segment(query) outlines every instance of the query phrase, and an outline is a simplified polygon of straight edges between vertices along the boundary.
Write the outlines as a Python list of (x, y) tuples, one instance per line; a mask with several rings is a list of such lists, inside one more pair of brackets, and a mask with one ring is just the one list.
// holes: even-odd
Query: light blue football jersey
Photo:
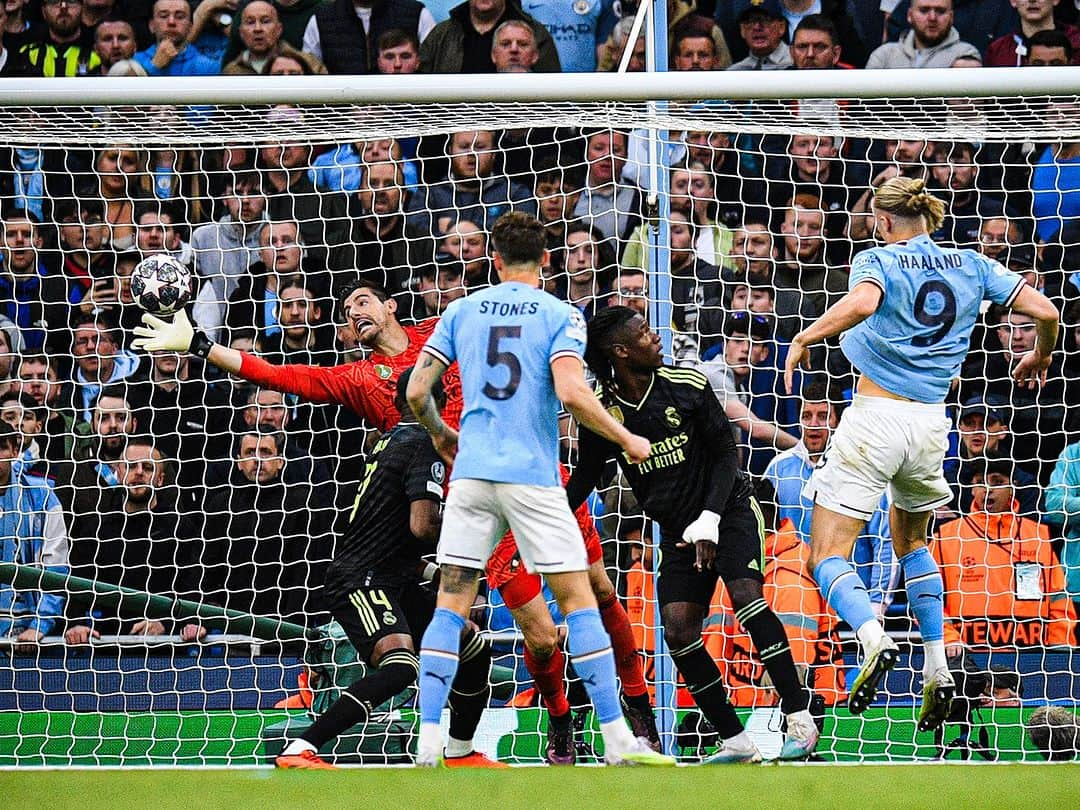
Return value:
[(858, 254), (852, 262), (849, 289), (864, 281), (874, 283), (884, 292), (878, 312), (842, 335), (841, 346), (850, 363), (883, 388), (899, 396), (926, 403), (944, 402), (952, 379), (958, 376), (983, 299), (1008, 306), (1024, 285), (1023, 279), (996, 261), (972, 250), (941, 247), (925, 234), (908, 241), (870, 249)]
[(459, 362), (463, 402), (458, 451), (451, 478), (549, 486), (561, 485), (558, 469), (558, 403), (550, 363), (564, 354), (582, 359), (586, 340), (586, 324), (579, 311), (545, 292), (521, 283), (502, 283), (455, 301), (449, 306), (423, 349), (446, 363)]
[(613, 0), (522, 0), (522, 9), (546, 28), (553, 40), (559, 56), (562, 72), (595, 72), (597, 65), (597, 46), (610, 31), (617, 19), (613, 11)]

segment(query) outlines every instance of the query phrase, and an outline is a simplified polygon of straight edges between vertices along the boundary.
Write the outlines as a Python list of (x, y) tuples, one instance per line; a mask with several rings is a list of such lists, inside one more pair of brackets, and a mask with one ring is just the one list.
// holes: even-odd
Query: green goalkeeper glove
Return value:
[(181, 309), (175, 313), (171, 322), (163, 320), (149, 313), (143, 313), (142, 322), (147, 326), (135, 327), (133, 333), (139, 337), (132, 342), (132, 347), (149, 352), (160, 351), (185, 351), (205, 359), (214, 344), (203, 332), (195, 330), (188, 319), (185, 311)]

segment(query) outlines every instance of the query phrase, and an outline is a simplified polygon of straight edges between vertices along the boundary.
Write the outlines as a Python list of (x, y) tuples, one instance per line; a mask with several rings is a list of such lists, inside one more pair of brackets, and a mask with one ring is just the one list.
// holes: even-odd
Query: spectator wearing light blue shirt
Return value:
[[(779, 516), (792, 520), (801, 539), (809, 544), (813, 503), (802, 494), (803, 488), (825, 451), (831, 433), (839, 423), (839, 414), (825, 385), (819, 382), (811, 382), (803, 391), (799, 418), (803, 437), (796, 446), (778, 454), (766, 468), (764, 475), (775, 486)], [(880, 504), (856, 542), (853, 557), (856, 570), (870, 597), (873, 610), (880, 620), (892, 601), (899, 572), (892, 546), (888, 517), (889, 505), (887, 497), (883, 495)]]
[(186, 41), (192, 27), (191, 8), (187, 0), (156, 0), (149, 26), (157, 41), (155, 45), (135, 55), (134, 60), (152, 76), (201, 76), (218, 75), (220, 71), (220, 61), (204, 55)]
[[(52, 488), (45, 479), (24, 474), (17, 458), (21, 438), (9, 424), (0, 421), (0, 561), (42, 568), (63, 575), (69, 574), (69, 540), (61, 505)], [(0, 635), (13, 636), (17, 639), (16, 652), (31, 652), (34, 644), (52, 631), (63, 614), (64, 597), (60, 594), (29, 590), (18, 590), (4, 582), (0, 587)]]
[(1061, 563), (1065, 572), (1065, 587), (1070, 598), (1080, 607), (1080, 442), (1075, 442), (1065, 448), (1058, 459), (1050, 478), (1050, 482), (1045, 494), (1046, 516), (1044, 521), (1059, 528), (1065, 537), (1061, 555)]
[(417, 192), (419, 185), (419, 169), (415, 159), (415, 141), (410, 139), (410, 155), (405, 156), (405, 145), (394, 139), (386, 138), (343, 144), (315, 158), (308, 173), (310, 179), (317, 189), (325, 191), (342, 191), (349, 193), (357, 191), (362, 185), (363, 167), (373, 163), (391, 160), (401, 163), (406, 187), (411, 192)]
[(555, 44), (563, 72), (594, 72), (597, 67), (597, 46), (606, 40), (618, 19), (613, 10), (614, 0), (523, 0), (522, 9), (547, 29)]
[(79, 313), (73, 317), (71, 325), (71, 353), (75, 362), (73, 402), (76, 414), (84, 421), (90, 422), (93, 403), (97, 400), (104, 387), (133, 377), (140, 368), (140, 358), (130, 351), (121, 347), (118, 327), (110, 317), (103, 313)]
[(460, 0), (423, 0), (423, 4), (427, 10), (432, 16), (437, 24), (449, 19), (451, 9), (460, 4)]

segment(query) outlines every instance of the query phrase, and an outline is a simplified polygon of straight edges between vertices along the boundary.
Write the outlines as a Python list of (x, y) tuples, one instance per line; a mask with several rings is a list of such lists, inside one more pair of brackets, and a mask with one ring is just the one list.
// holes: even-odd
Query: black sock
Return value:
[(324, 712), (301, 737), (318, 749), (351, 727), (366, 720), (372, 708), (379, 705), (408, 687), (416, 680), (419, 665), (415, 653), (404, 649), (396, 649), (383, 656), (378, 668), (362, 679), (351, 684), (337, 701)]
[(562, 715), (555, 715), (548, 712), (549, 724), (549, 728), (563, 729), (564, 730), (570, 727), (572, 719), (573, 713), (572, 711), (568, 711)]
[(704, 642), (700, 639), (679, 650), (675, 650), (671, 654), (676, 667), (687, 685), (688, 690), (705, 717), (716, 729), (722, 739), (728, 739), (741, 733), (744, 728), (733, 707), (728, 700), (721, 673), (713, 660), (704, 647)]
[(804, 710), (809, 706), (810, 693), (800, 681), (782, 623), (768, 606), (764, 599), (757, 599), (735, 612), (736, 618), (750, 636), (780, 698), (781, 711), (786, 714)]
[(644, 714), (648, 714), (652, 713), (652, 705), (647, 691), (639, 695), (631, 696), (623, 694), (623, 700), (626, 706), (636, 709)]
[(591, 701), (585, 688), (583, 683), (574, 670), (572, 664), (567, 656), (568, 661), (566, 691), (568, 701), (572, 709), (589, 711), (592, 707)]
[(484, 709), (487, 705), (490, 694), (489, 678), (491, 663), (491, 649), (488, 643), (474, 632), (465, 637), (462, 642), (458, 668), (449, 697), (450, 719), (449, 737), (463, 741), (472, 740)]

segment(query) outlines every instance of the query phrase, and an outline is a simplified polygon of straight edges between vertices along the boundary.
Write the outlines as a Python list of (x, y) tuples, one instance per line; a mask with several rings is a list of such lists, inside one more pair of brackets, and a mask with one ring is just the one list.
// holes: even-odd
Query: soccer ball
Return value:
[(192, 291), (192, 275), (189, 269), (171, 256), (166, 254), (160, 254), (146, 257), (135, 267), (130, 280), (131, 295), (143, 310), (156, 315), (169, 315), (184, 307), (191, 297)]

